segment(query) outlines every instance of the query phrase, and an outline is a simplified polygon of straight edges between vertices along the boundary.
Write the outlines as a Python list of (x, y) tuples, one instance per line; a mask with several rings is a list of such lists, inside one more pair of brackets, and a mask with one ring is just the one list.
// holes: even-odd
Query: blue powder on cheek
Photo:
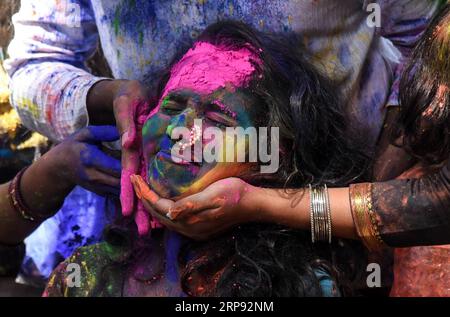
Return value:
[(172, 148), (173, 143), (171, 139), (167, 136), (162, 138), (160, 145), (160, 149), (165, 151), (170, 152)]
[(153, 166), (152, 171), (152, 176), (154, 179), (158, 179), (159, 178), (159, 174), (160, 174), (158, 170), (155, 166)]

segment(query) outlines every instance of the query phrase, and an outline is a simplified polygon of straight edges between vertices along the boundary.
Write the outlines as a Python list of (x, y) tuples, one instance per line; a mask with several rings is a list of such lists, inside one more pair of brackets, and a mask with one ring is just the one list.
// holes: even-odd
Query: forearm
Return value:
[(57, 1), (23, 0), (20, 9), (13, 19), (15, 34), (8, 48), (9, 59), (5, 60), (4, 66), (11, 78), (11, 102), (18, 112), (25, 126), (46, 136), (55, 141), (60, 141), (74, 132), (87, 125), (89, 120), (86, 107), (86, 95), (93, 84), (102, 78), (94, 77), (85, 70), (84, 63), (97, 48), (98, 38), (95, 17), (90, 1), (80, 1), (74, 0), (70, 2), (70, 8), (59, 5)]
[[(302, 190), (288, 193), (284, 190), (270, 189), (261, 189), (256, 196), (257, 203), (255, 203), (258, 207), (260, 214), (260, 220), (266, 222), (277, 223), (303, 230), (310, 230), (310, 199), (308, 190)], [(358, 239), (351, 211), (348, 188), (329, 188), (329, 196), (332, 224), (332, 234), (337, 237), (351, 239)]]
[(88, 93), (86, 102), (88, 114), (92, 125), (115, 125), (115, 120), (113, 108), (114, 97), (116, 94), (120, 86), (124, 81), (122, 80), (104, 80), (98, 82), (92, 86)]
[(37, 63), (32, 63), (24, 66), (15, 72), (11, 79), (11, 100), (12, 104), (19, 114), (24, 125), (31, 129), (40, 133), (55, 141), (60, 141), (69, 135), (86, 126), (89, 120), (86, 102), (88, 92), (92, 86), (103, 78), (95, 77), (83, 70), (65, 63), (49, 61), (45, 61)]
[[(20, 187), (21, 194), (25, 204), (34, 212), (50, 217), (59, 210), (63, 203), (65, 198), (70, 192), (74, 186), (66, 182), (53, 171), (58, 167), (52, 166), (50, 161), (44, 156), (28, 168), (21, 178)], [(0, 244), (15, 245), (20, 243), (46, 218), (33, 221), (24, 219), (16, 209), (14, 209), (11, 203), (8, 191), (9, 183), (0, 185)]]
[(376, 225), (382, 238), (388, 245), (396, 247), (405, 247), (425, 245), (441, 245), (450, 243), (450, 173), (447, 165), (440, 172), (417, 179), (405, 179), (373, 184), (372, 191), (373, 206), (376, 213)]
[[(329, 195), (332, 223), (332, 235), (339, 238), (360, 239), (371, 249), (375, 249), (385, 245), (392, 247), (408, 247), (424, 245), (440, 245), (450, 243), (450, 170), (447, 165), (440, 172), (417, 179), (394, 180), (386, 182), (351, 185), (350, 190), (346, 188), (329, 189)], [(259, 189), (254, 196), (257, 216), (255, 220), (267, 222), (278, 223), (303, 230), (310, 230), (310, 202), (308, 190), (299, 191), (288, 194), (282, 190), (268, 189)]]

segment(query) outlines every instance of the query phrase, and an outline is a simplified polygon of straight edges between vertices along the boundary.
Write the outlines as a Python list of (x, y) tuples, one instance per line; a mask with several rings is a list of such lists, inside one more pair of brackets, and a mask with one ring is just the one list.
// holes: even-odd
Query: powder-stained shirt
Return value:
[[(19, 113), (25, 125), (55, 140), (59, 140), (78, 129), (87, 125), (89, 121), (86, 105), (86, 96), (92, 85), (102, 79), (93, 76), (87, 72), (84, 63), (95, 50), (99, 39), (107, 61), (115, 78), (140, 80), (153, 86), (159, 73), (168, 65), (179, 48), (187, 45), (210, 24), (222, 19), (235, 19), (243, 21), (260, 30), (282, 34), (292, 32), (301, 34), (305, 45), (313, 55), (313, 62), (325, 70), (326, 74), (340, 84), (342, 93), (347, 99), (351, 111), (369, 130), (368, 139), (375, 141), (381, 127), (384, 107), (390, 95), (397, 63), (401, 57), (416, 41), (441, 1), (435, 0), (262, 0), (255, 1), (243, 0), (164, 0), (149, 1), (145, 0), (22, 0), (21, 10), (14, 16), (15, 37), (9, 48), (10, 59), (6, 61), (6, 67), (11, 77), (12, 103)], [(396, 104), (395, 90), (390, 104)]]

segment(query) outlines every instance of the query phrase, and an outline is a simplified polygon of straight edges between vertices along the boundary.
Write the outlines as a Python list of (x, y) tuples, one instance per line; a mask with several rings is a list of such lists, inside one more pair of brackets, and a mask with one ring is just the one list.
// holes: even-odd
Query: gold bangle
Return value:
[(372, 184), (369, 183), (350, 185), (350, 200), (352, 216), (355, 224), (357, 233), (367, 248), (372, 251), (376, 251), (385, 246), (378, 229), (373, 209), (372, 198)]

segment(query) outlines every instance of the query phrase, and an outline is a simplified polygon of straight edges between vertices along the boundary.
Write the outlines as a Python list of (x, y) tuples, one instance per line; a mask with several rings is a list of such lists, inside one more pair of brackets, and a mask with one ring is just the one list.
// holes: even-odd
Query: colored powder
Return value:
[[(227, 87), (247, 87), (251, 80), (252, 76), (262, 63), (259, 57), (249, 47), (245, 47), (234, 50), (218, 46), (205, 42), (197, 42), (182, 58), (171, 70), (171, 74), (158, 105), (149, 115), (147, 119), (151, 117), (157, 113), (162, 104), (167, 103), (167, 97), (170, 92), (182, 89), (188, 89), (202, 95), (208, 95), (219, 89)], [(135, 219), (140, 235), (148, 233), (149, 214), (144, 211), (142, 207), (138, 207), (135, 215)], [(218, 176), (220, 173), (210, 172), (207, 176), (197, 181), (190, 192), (205, 188), (209, 184), (218, 179), (223, 178)], [(129, 197), (122, 190), (122, 203), (132, 204), (133, 197)], [(224, 110), (228, 110), (230, 115), (235, 118), (236, 114), (232, 112), (223, 104), (216, 102), (216, 104)], [(144, 139), (146, 134), (155, 132), (144, 128)], [(149, 225), (152, 227), (158, 226), (158, 222), (154, 221)], [(227, 168), (223, 168), (229, 172), (234, 169)], [(237, 176), (234, 172), (231, 176)], [(218, 168), (216, 172), (223, 169)]]
[[(129, 216), (133, 213), (134, 207), (134, 192), (131, 183), (130, 176), (139, 172), (140, 166), (142, 159), (142, 148), (138, 152), (129, 155), (129, 161), (122, 167), (121, 184), (121, 190), (120, 197), (122, 208), (122, 214), (125, 216)], [(130, 119), (124, 116), (131, 116), (134, 121), (134, 125), (131, 125), (127, 131), (122, 136), (122, 145), (123, 149), (130, 149), (134, 147), (141, 146), (142, 141), (141, 132), (138, 128), (142, 124), (145, 119), (147, 110), (149, 107), (149, 103), (145, 101), (136, 100), (131, 103), (131, 113), (124, 112), (119, 119), (123, 121)]]
[(125, 216), (131, 216), (133, 212), (134, 198), (134, 193), (132, 185), (130, 180), (130, 176), (136, 173), (135, 171), (126, 169), (122, 169), (121, 180), (121, 186), (120, 199), (122, 207), (122, 214)]
[(161, 99), (158, 105), (150, 114), (150, 116), (154, 115), (159, 109), (164, 99), (170, 92), (180, 88), (193, 90), (197, 93), (206, 95), (229, 85), (233, 87), (247, 87), (252, 78), (252, 74), (257, 70), (262, 63), (259, 57), (250, 49), (245, 47), (235, 50), (224, 48), (205, 42), (197, 42), (171, 70), (171, 76), (165, 88)]
[(219, 100), (215, 100), (214, 102), (213, 100), (213, 104), (217, 105), (223, 112), (229, 115), (233, 118), (236, 119), (237, 117), (237, 113), (233, 111), (227, 106), (224, 104)]
[(220, 163), (213, 168), (200, 178), (195, 181), (194, 183), (189, 185), (189, 187), (180, 189), (183, 193), (174, 199), (178, 200), (194, 194), (199, 192), (203, 190), (215, 182), (230, 177), (239, 177), (245, 175), (249, 170), (250, 166), (247, 164), (242, 164), (238, 163), (234, 164)]

